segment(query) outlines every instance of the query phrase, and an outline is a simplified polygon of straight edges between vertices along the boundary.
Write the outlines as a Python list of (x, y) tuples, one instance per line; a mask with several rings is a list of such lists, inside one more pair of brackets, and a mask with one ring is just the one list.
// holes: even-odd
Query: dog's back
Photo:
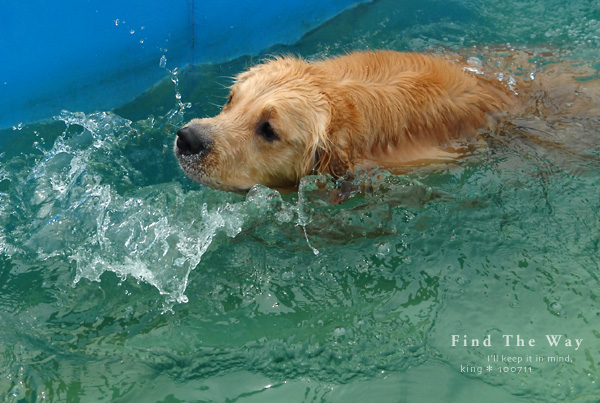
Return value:
[[(333, 115), (345, 117), (341, 120), (346, 125), (351, 121), (353, 135), (339, 134), (352, 142), (349, 148), (357, 154), (350, 157), (358, 168), (373, 166), (397, 166), (413, 160), (434, 159), (449, 156), (440, 149), (457, 138), (473, 136), (480, 129), (492, 126), (497, 116), (515, 107), (509, 90), (500, 84), (467, 72), (459, 65), (438, 57), (424, 54), (387, 51), (353, 53), (345, 56), (315, 63), (314, 66), (334, 79), (333, 88), (328, 92), (341, 100), (332, 102), (333, 105), (345, 105), (345, 110), (336, 110)], [(336, 127), (330, 131), (336, 144)]]

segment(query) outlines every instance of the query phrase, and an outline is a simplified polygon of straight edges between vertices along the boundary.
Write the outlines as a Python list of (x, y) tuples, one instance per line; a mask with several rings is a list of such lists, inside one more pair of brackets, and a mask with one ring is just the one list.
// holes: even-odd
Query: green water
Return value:
[[(192, 117), (216, 114), (226, 95), (227, 78), (260, 58), (247, 58), (180, 72), (117, 111), (88, 114), (65, 112), (50, 122), (21, 126), (0, 135), (0, 400), (12, 402), (63, 401), (167, 402), (192, 401), (286, 402), (317, 401), (329, 402), (598, 401), (600, 378), (600, 124), (599, 119), (522, 120), (486, 136), (487, 144), (459, 162), (396, 176), (383, 172), (365, 174), (364, 182), (375, 182), (375, 192), (359, 193), (341, 205), (331, 205), (316, 186), (328, 178), (306, 177), (298, 194), (284, 195), (257, 186), (247, 197), (207, 189), (186, 179), (171, 152), (175, 128)], [(578, 60), (597, 68), (600, 43), (600, 7), (596, 1), (505, 1), (422, 1), (418, 4), (379, 0), (348, 11), (309, 34), (294, 46), (273, 48), (266, 53), (293, 52), (312, 59), (352, 49), (383, 48), (464, 52), (471, 45), (506, 44), (540, 53), (551, 50), (562, 60)], [(551, 346), (545, 335), (561, 335), (557, 346)], [(508, 347), (502, 335), (513, 335)]]

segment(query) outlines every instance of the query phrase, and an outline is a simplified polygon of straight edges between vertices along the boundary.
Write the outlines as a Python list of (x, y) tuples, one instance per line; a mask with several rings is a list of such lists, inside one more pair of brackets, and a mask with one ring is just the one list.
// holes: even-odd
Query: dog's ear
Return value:
[(323, 134), (317, 147), (314, 148), (313, 169), (318, 173), (329, 174), (335, 177), (340, 177), (348, 171), (353, 169), (355, 157), (359, 151), (360, 147), (364, 147), (360, 140), (364, 134), (364, 127), (356, 105), (345, 92), (342, 86), (326, 94), (329, 102), (329, 118)]
[(313, 170), (320, 174), (328, 174), (336, 178), (341, 176), (349, 170), (351, 166), (351, 158), (349, 154), (345, 149), (344, 145), (340, 143), (340, 138), (339, 133), (330, 133), (327, 139), (327, 143), (322, 145), (315, 150), (313, 162)]
[(336, 113), (336, 108), (330, 106), (329, 110), (323, 116), (323, 120), (319, 124), (314, 126), (308, 141), (303, 163), (301, 176), (309, 174), (328, 174), (334, 177), (342, 176), (351, 167), (352, 155), (352, 149), (351, 132), (339, 118)]

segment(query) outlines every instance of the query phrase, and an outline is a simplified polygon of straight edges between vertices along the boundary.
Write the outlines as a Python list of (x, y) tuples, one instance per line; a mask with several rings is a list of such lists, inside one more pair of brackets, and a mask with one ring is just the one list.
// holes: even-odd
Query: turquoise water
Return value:
[[(600, 321), (600, 119), (520, 119), (485, 137), (486, 143), (458, 162), (394, 176), (383, 171), (363, 175), (362, 182), (374, 184), (374, 191), (358, 193), (340, 205), (332, 205), (318, 188), (328, 178), (306, 177), (297, 194), (283, 195), (259, 186), (245, 197), (204, 188), (183, 176), (171, 151), (175, 128), (192, 117), (216, 114), (226, 95), (228, 78), (259, 57), (177, 71), (165, 61), (172, 77), (118, 110), (87, 114), (66, 111), (49, 122), (17, 126), (0, 134), (0, 399), (8, 402), (61, 401), (236, 401), (245, 402), (320, 401), (328, 402), (597, 401), (599, 397)], [(600, 8), (597, 2), (532, 1), (520, 2), (467, 1), (407, 3), (377, 1), (348, 11), (309, 34), (294, 46), (272, 48), (266, 53), (293, 52), (312, 59), (359, 47), (468, 52), (473, 45), (507, 45), (580, 63), (599, 68)]]

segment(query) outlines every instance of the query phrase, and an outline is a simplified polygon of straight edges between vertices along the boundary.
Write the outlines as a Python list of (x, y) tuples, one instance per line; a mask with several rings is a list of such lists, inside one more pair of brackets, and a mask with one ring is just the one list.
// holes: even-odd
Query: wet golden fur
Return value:
[(256, 184), (282, 189), (296, 188), (303, 176), (312, 173), (326, 173), (337, 177), (348, 171), (376, 167), (398, 167), (418, 161), (452, 157), (447, 148), (454, 140), (475, 135), (479, 130), (489, 128), (500, 114), (514, 111), (518, 104), (515, 94), (502, 83), (464, 70), (464, 66), (432, 55), (386, 51), (352, 53), (341, 57), (311, 63), (291, 56), (276, 58), (251, 68), (237, 77), (227, 103), (219, 115), (209, 118), (192, 120), (184, 128), (203, 142), (198, 153), (182, 152), (184, 145), (176, 142), (175, 152), (183, 169), (188, 176), (206, 185), (225, 190), (244, 191)]

